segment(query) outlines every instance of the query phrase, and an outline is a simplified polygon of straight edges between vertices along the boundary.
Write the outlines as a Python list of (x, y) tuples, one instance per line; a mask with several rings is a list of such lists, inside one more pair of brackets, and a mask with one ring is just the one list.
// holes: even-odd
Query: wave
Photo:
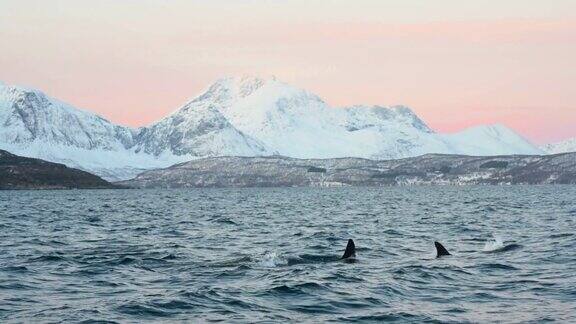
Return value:
[(307, 264), (326, 263), (339, 261), (340, 257), (336, 255), (323, 255), (305, 254), (294, 256), (284, 256), (275, 251), (268, 251), (260, 255), (252, 256), (242, 256), (228, 260), (211, 263), (210, 266), (220, 268), (246, 266), (246, 265), (259, 267), (270, 268)]
[(50, 254), (48, 255), (43, 255), (32, 259), (29, 261), (36, 262), (51, 262), (68, 261), (66, 260), (68, 259), (63, 256)]
[(163, 310), (156, 308), (158, 307), (153, 307), (136, 303), (130, 303), (119, 306), (115, 309), (120, 313), (125, 314), (145, 317), (152, 318), (166, 317), (170, 316), (170, 313)]
[(321, 290), (327, 288), (320, 284), (313, 282), (308, 282), (292, 285), (283, 284), (278, 286), (273, 287), (268, 291), (275, 294), (284, 295), (302, 295), (307, 294), (308, 291), (315, 291)]
[(259, 257), (256, 261), (259, 266), (266, 267), (275, 267), (284, 265), (288, 265), (288, 263), (286, 259), (281, 257), (275, 252), (268, 252), (263, 255)]
[(480, 264), (479, 267), (484, 269), (491, 270), (519, 270), (519, 269), (513, 266), (508, 265), (499, 263), (487, 263), (483, 264)]
[(494, 237), (494, 238), (487, 241), (483, 249), (484, 252), (492, 253), (503, 252), (513, 251), (514, 250), (519, 249), (523, 246), (522, 245), (513, 243), (507, 244), (500, 238), (498, 237)]

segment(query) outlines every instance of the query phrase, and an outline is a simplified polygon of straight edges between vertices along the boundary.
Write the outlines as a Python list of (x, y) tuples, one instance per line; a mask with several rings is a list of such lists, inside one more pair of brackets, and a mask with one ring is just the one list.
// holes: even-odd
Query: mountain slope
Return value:
[(195, 157), (226, 155), (249, 156), (274, 154), (274, 152), (266, 148), (263, 143), (237, 130), (221, 113), (211, 102), (205, 102), (202, 96), (189, 102), (176, 112), (147, 128), (143, 129), (137, 138), (137, 150), (156, 156), (167, 152), (178, 156), (187, 155)]
[(330, 157), (362, 154), (363, 152), (353, 145), (352, 140), (345, 136), (342, 128), (333, 121), (335, 112), (323, 101), (318, 97), (308, 92), (291, 86), (274, 79), (267, 80), (255, 78), (229, 78), (221, 81), (229, 90), (233, 98), (219, 108), (222, 112), (238, 129), (263, 142), (281, 155), (297, 157)]
[(6, 151), (0, 150), (0, 190), (13, 189), (70, 189), (74, 188), (83, 189), (110, 188), (118, 188), (118, 186), (112, 184), (98, 177), (87, 172), (75, 169), (69, 168), (64, 165), (45, 161), (38, 159), (27, 158), (14, 155)]
[(527, 140), (510, 129), (500, 124), (493, 125), (479, 126), (466, 129), (460, 132), (454, 134), (444, 135), (443, 137), (451, 146), (453, 154), (472, 155), (488, 156), (493, 155), (524, 154), (524, 155), (537, 154), (543, 154), (545, 152), (537, 148)]
[(38, 158), (53, 162), (63, 163), (70, 167), (78, 168), (98, 174), (110, 180), (127, 179), (148, 168), (163, 167), (178, 161), (165, 160), (158, 159), (145, 154), (139, 154), (130, 149), (135, 145), (137, 131), (129, 128), (115, 125), (97, 115), (78, 109), (47, 96), (40, 91), (12, 86), (0, 85), (0, 148), (22, 156)]
[(539, 148), (548, 153), (553, 154), (572, 152), (576, 152), (576, 138), (572, 138), (560, 142), (548, 144), (542, 146)]
[(129, 147), (133, 145), (133, 138), (134, 132), (128, 128), (114, 125), (102, 118), (89, 112), (78, 110), (62, 102), (49, 98), (39, 91), (16, 87), (0, 85), (0, 125), (0, 143), (29, 143), (37, 139), (41, 139), (50, 144), (73, 146), (85, 149), (101, 149), (110, 150)]

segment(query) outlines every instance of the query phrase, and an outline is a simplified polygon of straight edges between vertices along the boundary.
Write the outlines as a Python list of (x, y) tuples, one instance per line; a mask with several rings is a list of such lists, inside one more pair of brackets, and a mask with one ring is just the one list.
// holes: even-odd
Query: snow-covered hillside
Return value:
[(61, 163), (95, 173), (109, 180), (127, 179), (146, 169), (164, 167), (180, 161), (172, 156), (158, 158), (147, 154), (137, 153), (131, 149), (135, 144), (137, 131), (129, 128), (115, 125), (97, 115), (77, 109), (69, 105), (48, 97), (39, 91), (20, 87), (0, 85), (0, 148), (21, 156), (38, 158), (53, 162)]
[(466, 129), (455, 134), (441, 135), (449, 144), (455, 154), (485, 156), (518, 154), (522, 155), (539, 154), (546, 153), (534, 146), (534, 145), (512, 130), (500, 124), (479, 126)]
[(572, 138), (560, 142), (548, 144), (542, 146), (539, 148), (546, 152), (552, 154), (564, 153), (569, 152), (576, 152), (576, 138)]
[(90, 171), (111, 180), (126, 179), (145, 169), (158, 168), (200, 157), (229, 155), (250, 156), (282, 155), (299, 158), (361, 157), (375, 159), (393, 159), (432, 153), (479, 155), (524, 154), (539, 154), (543, 152), (503, 125), (480, 126), (452, 134), (437, 134), (407, 107), (357, 106), (338, 108), (332, 107), (315, 95), (272, 78), (267, 79), (244, 77), (221, 79), (175, 112), (150, 126), (136, 129), (115, 125), (100, 117), (48, 97), (39, 91), (19, 87), (0, 85), (0, 148), (19, 155), (39, 158)]
[(538, 154), (543, 152), (509, 129), (500, 125), (481, 126), (450, 135), (436, 134), (407, 107), (357, 106), (341, 108), (331, 107), (319, 97), (307, 91), (296, 88), (273, 78), (267, 79), (245, 77), (220, 79), (203, 94), (190, 102), (171, 117), (180, 120), (186, 120), (198, 114), (204, 114), (206, 107), (212, 107), (225, 117), (238, 131), (263, 144), (265, 153), (276, 152), (281, 155), (300, 158), (362, 157), (376, 159), (390, 159), (414, 156), (429, 153), (448, 153), (478, 155), (519, 154)]
[(207, 103), (200, 97), (193, 100), (177, 111), (147, 128), (143, 128), (137, 138), (137, 150), (156, 156), (161, 154), (186, 155), (197, 157), (229, 155), (234, 156), (252, 156), (269, 155), (275, 152), (266, 148), (261, 142), (243, 133), (233, 126), (220, 112), (216, 103), (211, 102)]

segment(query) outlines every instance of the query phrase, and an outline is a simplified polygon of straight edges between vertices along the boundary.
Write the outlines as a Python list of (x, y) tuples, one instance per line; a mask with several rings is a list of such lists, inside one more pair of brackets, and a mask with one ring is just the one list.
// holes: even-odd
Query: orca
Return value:
[(436, 249), (437, 253), (436, 257), (439, 258), (439, 257), (451, 255), (446, 249), (443, 245), (436, 241), (434, 242)]
[(353, 240), (351, 239), (349, 239), (344, 253), (341, 259), (352, 259), (356, 257), (355, 248), (355, 244)]

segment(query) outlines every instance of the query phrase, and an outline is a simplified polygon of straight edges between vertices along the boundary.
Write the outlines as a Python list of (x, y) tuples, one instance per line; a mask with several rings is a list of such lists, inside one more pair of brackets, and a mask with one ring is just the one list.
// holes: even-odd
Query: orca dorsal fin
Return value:
[(443, 245), (436, 241), (434, 243), (436, 248), (437, 254), (436, 258), (437, 257), (438, 259), (438, 257), (450, 255), (450, 254), (447, 250)]
[(352, 258), (356, 256), (355, 251), (355, 244), (353, 240), (351, 239), (349, 239), (347, 244), (346, 249), (343, 256), (342, 255), (342, 259)]

